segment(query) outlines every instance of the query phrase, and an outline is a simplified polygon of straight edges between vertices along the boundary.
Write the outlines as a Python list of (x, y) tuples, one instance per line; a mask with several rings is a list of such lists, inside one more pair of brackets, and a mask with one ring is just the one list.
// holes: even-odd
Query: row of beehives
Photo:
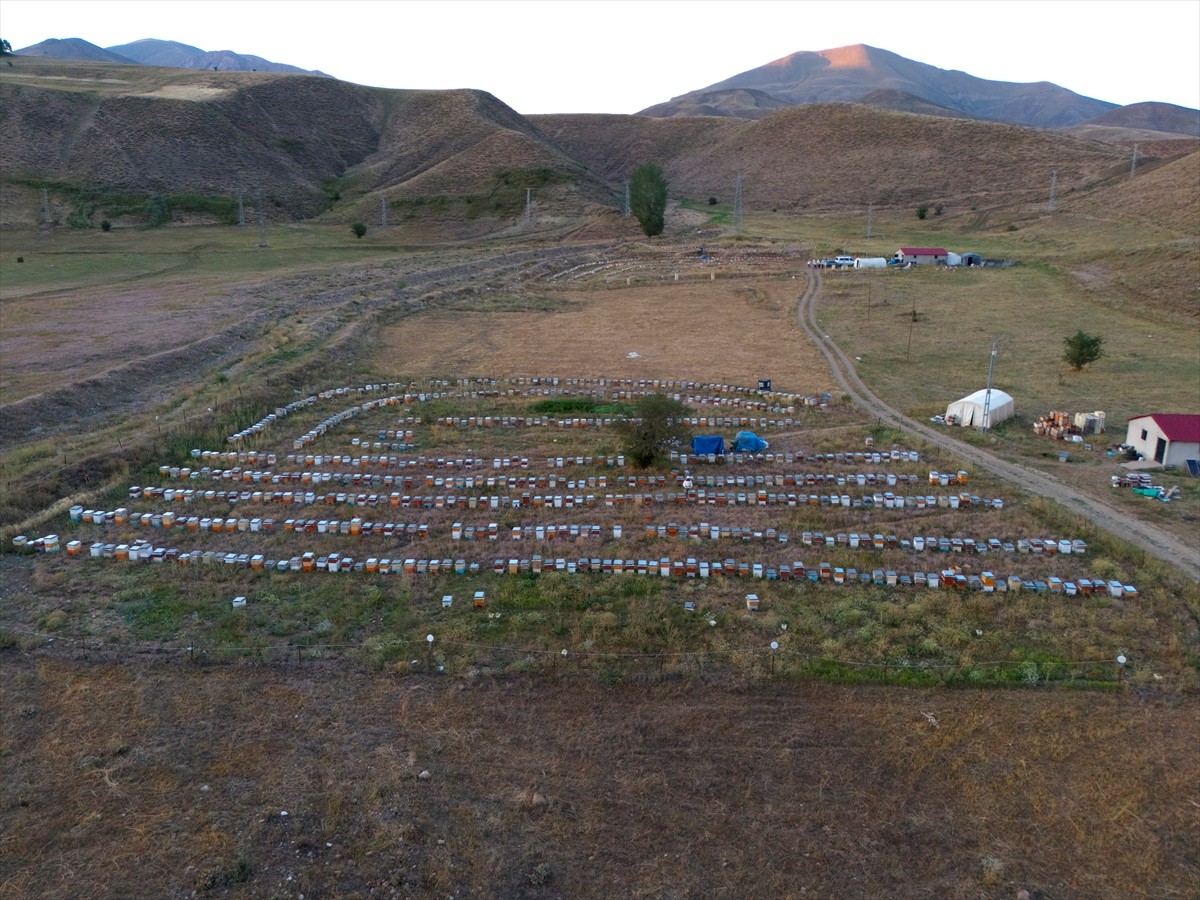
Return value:
[[(480, 475), (441, 476), (437, 475), (388, 475), (354, 472), (315, 471), (269, 471), (244, 469), (189, 469), (163, 466), (159, 472), (164, 478), (185, 480), (230, 481), (245, 484), (327, 484), (349, 486), (395, 487), (410, 489), (418, 487), (455, 489), (459, 490), (481, 488), (505, 490), (546, 489), (563, 488), (573, 490), (667, 486), (668, 482), (687, 489), (720, 487), (739, 488), (826, 486), (893, 486), (917, 484), (920, 479), (915, 474), (895, 473), (801, 473), (725, 476), (693, 476), (683, 473), (673, 473), (669, 476), (642, 475), (614, 476), (599, 475), (571, 478), (555, 474), (510, 476)], [(178, 495), (181, 489), (133, 486), (129, 490), (129, 496), (163, 496), (167, 489)], [(965, 485), (965, 479), (943, 480), (931, 479), (931, 485)]]
[[(450, 428), (527, 428), (542, 427), (566, 429), (606, 428), (620, 422), (640, 422), (637, 417), (569, 417), (563, 418), (531, 416), (491, 416), (476, 420), (478, 417), (440, 417), (432, 420), (432, 424)], [(796, 427), (796, 421), (790, 418), (770, 419), (750, 416), (744, 417), (687, 417), (680, 420), (681, 424), (694, 427), (730, 428), (789, 429)], [(398, 419), (397, 424), (408, 426), (424, 424), (417, 416)]]
[(670, 461), (680, 463), (690, 460), (697, 462), (720, 462), (724, 464), (791, 464), (800, 462), (817, 463), (836, 463), (845, 465), (864, 464), (879, 464), (887, 461), (919, 463), (920, 455), (918, 451), (894, 449), (890, 451), (852, 451), (821, 453), (807, 453), (803, 451), (746, 453), (706, 454), (695, 454), (674, 450), (670, 451)]
[[(334, 426), (365, 411), (387, 406), (450, 398), (471, 400), (470, 391), (417, 391), (416, 393), (394, 394), (345, 409), (326, 419), (293, 443), (298, 448), (310, 444)], [(228, 443), (238, 443), (265, 430), (297, 410), (313, 404), (318, 400), (396, 389), (403, 385), (392, 384), (374, 384), (361, 387), (341, 387), (319, 393), (278, 408), (258, 422), (228, 437)], [(703, 405), (727, 405), (774, 410), (783, 413), (794, 414), (795, 406), (768, 405), (763, 401), (750, 401), (740, 397), (724, 398), (698, 398), (689, 396), (683, 401), (684, 394), (671, 395), (682, 402), (694, 402)], [(811, 398), (774, 392), (774, 396), (797, 399), (804, 405), (817, 405), (827, 398)], [(650, 390), (608, 393), (618, 399), (628, 399), (639, 393), (653, 393)], [(697, 385), (697, 388), (721, 391), (740, 390), (725, 386)], [(545, 389), (536, 396), (547, 396)], [(741, 388), (747, 392), (751, 389)]]
[[(474, 457), (452, 458), (421, 455), (413, 456), (366, 454), (291, 454), (283, 456), (284, 463), (311, 468), (326, 465), (366, 468), (493, 469), (530, 468), (530, 458), (517, 454), (501, 457)], [(227, 470), (208, 466), (194, 467), (162, 465), (158, 473), (163, 477), (193, 477), (192, 472), (202, 473), (229, 471), (241, 472), (243, 463), (273, 466), (278, 463), (278, 454), (256, 451), (223, 454), (227, 459), (214, 461), (238, 464)], [(561, 468), (574, 466), (625, 467), (625, 458), (623, 453), (603, 456), (545, 457), (548, 468)], [(915, 462), (918, 454), (897, 451), (891, 455), (887, 453), (838, 454), (836, 461), (842, 464), (880, 464), (888, 462)], [(739, 462), (786, 463), (835, 461), (833, 454), (806, 458), (803, 453), (767, 454), (761, 459), (740, 458)], [(967, 483), (967, 472), (961, 471), (944, 473), (929, 472), (930, 484)], [(207, 462), (211, 452), (192, 449), (192, 457)], [(694, 476), (698, 478), (730, 478), (747, 476)], [(673, 462), (680, 459), (679, 453), (672, 452)]]
[[(786, 544), (791, 540), (789, 532), (771, 527), (757, 528), (707, 523), (646, 523), (633, 527), (592, 523), (500, 525), (494, 522), (477, 524), (454, 522), (448, 530), (451, 540), (498, 540), (502, 535), (514, 540), (540, 541), (602, 539), (609, 535), (614, 540), (639, 536), (651, 539), (762, 541)], [(980, 541), (969, 537), (919, 536), (900, 538), (893, 534), (874, 533), (802, 531), (798, 539), (805, 546), (839, 546), (851, 549), (900, 550), (905, 552), (1008, 553), (1085, 554), (1088, 546), (1082, 539), (1033, 538), (1002, 542), (998, 537)], [(181, 516), (172, 511), (129, 513), (124, 507), (111, 514), (72, 507), (71, 522), (107, 526), (134, 526), (218, 533), (272, 533), (278, 524), (274, 518)], [(347, 519), (285, 519), (281, 524), (284, 532), (337, 535), (428, 538), (446, 535), (446, 530), (421, 523), (372, 522), (358, 517)]]
[(161, 498), (182, 502), (243, 502), (292, 505), (311, 505), (390, 506), (394, 508), (461, 509), (613, 507), (670, 505), (799, 507), (808, 506), (872, 509), (920, 510), (934, 508), (966, 508), (1003, 509), (1003, 498), (983, 498), (965, 493), (945, 495), (900, 495), (889, 491), (863, 495), (784, 493), (764, 489), (722, 492), (701, 490), (663, 492), (584, 494), (536, 494), (524, 491), (520, 496), (493, 494), (422, 494), (295, 491), (214, 491), (141, 488), (137, 497)]
[[(494, 559), (490, 567), (493, 574), (540, 574), (551, 571), (579, 574), (589, 573), (703, 579), (721, 577), (751, 578), (772, 581), (799, 581), (959, 590), (1002, 591), (1036, 590), (1069, 595), (1103, 593), (1116, 597), (1137, 595), (1136, 587), (1117, 581), (1065, 580), (1056, 576), (1033, 580), (1018, 575), (998, 576), (990, 571), (966, 575), (957, 567), (931, 572), (902, 573), (896, 570), (874, 569), (869, 572), (823, 562), (809, 569), (802, 560), (777, 565), (733, 560), (673, 559), (665, 556), (657, 560), (583, 557), (577, 559), (532, 557)], [(155, 563), (214, 564), (254, 570), (352, 572), (416, 575), (476, 575), (488, 570), (486, 564), (465, 559), (371, 558), (362, 561), (340, 554), (318, 554), (308, 551), (284, 560), (274, 560), (255, 554), (156, 547), (145, 541), (128, 544), (92, 543), (88, 549), (89, 558)], [(51, 553), (59, 551), (57, 535), (36, 539), (37, 549)], [(84, 555), (81, 541), (67, 543), (67, 555), (77, 557)]]

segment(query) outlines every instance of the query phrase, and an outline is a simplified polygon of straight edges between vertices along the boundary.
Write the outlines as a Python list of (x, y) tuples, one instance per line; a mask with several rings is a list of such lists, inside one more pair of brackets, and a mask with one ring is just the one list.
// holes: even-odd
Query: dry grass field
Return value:
[[(759, 377), (772, 377), (777, 389), (817, 395), (832, 389), (832, 382), (822, 361), (804, 341), (794, 312), (804, 282), (786, 277), (752, 281), (724, 279), (662, 283), (661, 275), (643, 284), (602, 289), (548, 291), (543, 298), (516, 296), (507, 301), (516, 310), (499, 313), (466, 309), (433, 310), (390, 327), (380, 336), (372, 363), (377, 370), (405, 373), (486, 373), (498, 376), (559, 373), (567, 360), (573, 373), (629, 378), (690, 379), (690, 373), (705, 371), (705, 380), (753, 386)], [(541, 298), (554, 304), (547, 313), (519, 311), (523, 302), (535, 304)]]

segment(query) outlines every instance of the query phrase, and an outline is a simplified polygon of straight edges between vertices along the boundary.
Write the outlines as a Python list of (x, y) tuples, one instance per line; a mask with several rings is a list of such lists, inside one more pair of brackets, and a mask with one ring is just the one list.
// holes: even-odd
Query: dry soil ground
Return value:
[(754, 386), (761, 377), (772, 377), (777, 389), (816, 395), (834, 387), (825, 362), (807, 345), (793, 312), (805, 282), (787, 278), (755, 281), (721, 280), (552, 293), (561, 305), (549, 314), (506, 313), (435, 310), (392, 326), (383, 333), (374, 361), (377, 368), (412, 373), (441, 372), (489, 374), (494, 376), (574, 373), (632, 378), (694, 378), (701, 371), (705, 381)]
[(0, 793), (0, 897), (680, 897), (1013, 898), (1024, 888), (1045, 899), (1194, 898), (1200, 886), (1197, 706), (1173, 699), (1053, 692), (936, 692), (771, 683), (656, 682), (603, 685), (571, 677), (473, 683), (322, 671), (180, 668), (179, 664), (128, 668), (93, 662), (10, 658), (0, 661), (0, 734), (6, 774)]

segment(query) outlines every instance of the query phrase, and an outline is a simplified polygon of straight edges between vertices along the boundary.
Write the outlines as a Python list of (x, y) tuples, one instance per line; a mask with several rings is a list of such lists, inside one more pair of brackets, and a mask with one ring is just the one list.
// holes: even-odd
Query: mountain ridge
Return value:
[(875, 90), (902, 91), (930, 104), (957, 111), (969, 117), (1039, 127), (1059, 128), (1083, 122), (1119, 107), (1115, 104), (1087, 97), (1048, 82), (1022, 83), (991, 81), (956, 70), (945, 70), (862, 43), (824, 51), (800, 51), (643, 110), (640, 114), (663, 116), (682, 115), (693, 95), (738, 89), (757, 90), (794, 106), (826, 102), (858, 102)]

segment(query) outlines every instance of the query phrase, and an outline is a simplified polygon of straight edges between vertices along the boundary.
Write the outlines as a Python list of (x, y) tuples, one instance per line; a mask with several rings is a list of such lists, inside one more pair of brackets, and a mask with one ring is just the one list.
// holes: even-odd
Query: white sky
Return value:
[(393, 88), (478, 88), (488, 91), (521, 113), (631, 113), (802, 50), (819, 51), (863, 42), (942, 69), (957, 69), (982, 78), (1016, 82), (1050, 81), (1081, 94), (1119, 104), (1155, 100), (1200, 109), (1200, 0), (942, 0), (777, 0), (773, 2), (718, 0), (487, 0), (340, 0), (137, 0), (0, 0), (0, 34), (17, 50), (49, 38), (82, 38), (105, 48), (147, 37), (178, 41), (209, 50), (231, 50), (326, 73), (350, 82)]

